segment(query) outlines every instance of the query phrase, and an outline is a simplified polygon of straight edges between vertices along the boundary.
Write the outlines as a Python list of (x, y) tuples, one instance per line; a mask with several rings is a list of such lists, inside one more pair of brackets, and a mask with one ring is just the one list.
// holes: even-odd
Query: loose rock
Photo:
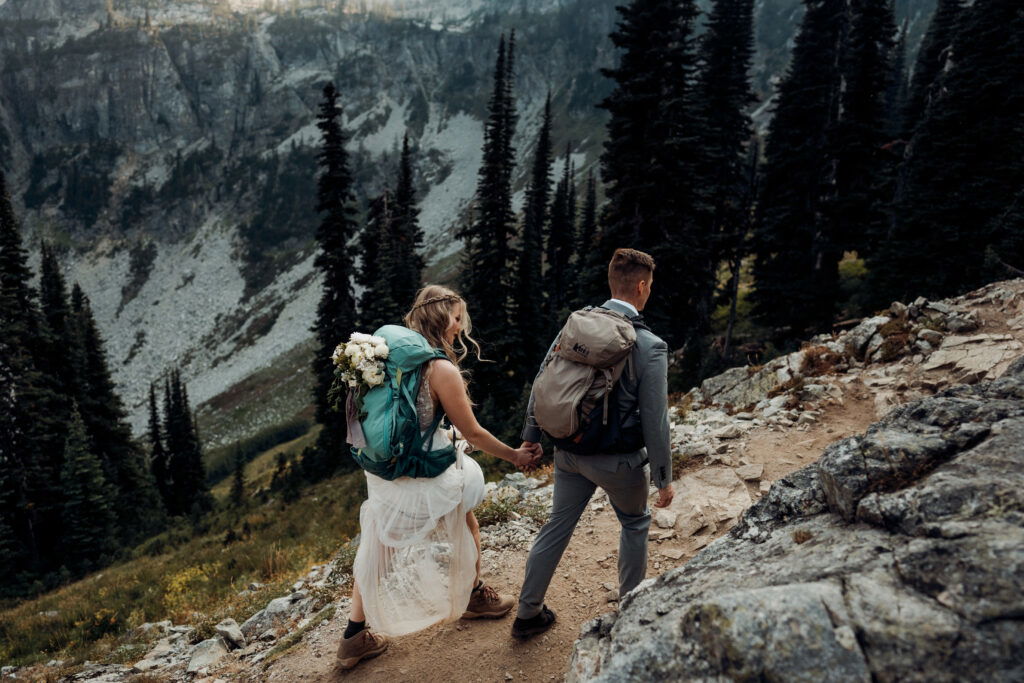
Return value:
[(192, 655), (186, 668), (187, 672), (192, 673), (198, 672), (199, 670), (210, 666), (216, 663), (229, 651), (220, 636), (200, 642), (194, 649)]

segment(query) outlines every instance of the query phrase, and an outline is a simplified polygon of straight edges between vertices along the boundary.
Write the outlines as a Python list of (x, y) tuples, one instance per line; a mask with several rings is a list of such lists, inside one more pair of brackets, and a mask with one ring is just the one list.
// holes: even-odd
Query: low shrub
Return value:
[(474, 513), (481, 527), (507, 522), (519, 518), (526, 517), (539, 524), (545, 523), (549, 515), (548, 507), (541, 502), (528, 498), (521, 497), (518, 491), (511, 487), (500, 487), (490, 494), (475, 508)]
[(800, 372), (803, 376), (810, 377), (816, 377), (833, 373), (842, 359), (841, 355), (824, 346), (811, 346), (803, 349), (803, 359), (801, 365)]

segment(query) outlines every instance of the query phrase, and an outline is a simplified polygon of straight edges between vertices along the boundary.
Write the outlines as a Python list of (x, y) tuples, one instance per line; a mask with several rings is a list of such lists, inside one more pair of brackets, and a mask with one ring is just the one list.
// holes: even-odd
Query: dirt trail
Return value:
[[(436, 626), (419, 633), (394, 640), (388, 652), (374, 660), (365, 661), (350, 672), (335, 669), (335, 652), (348, 617), (341, 612), (305, 636), (304, 640), (264, 669), (243, 673), (245, 679), (267, 681), (414, 681), (421, 683), (448, 681), (562, 681), (574, 640), (583, 622), (615, 609), (615, 602), (608, 603), (605, 583), (617, 585), (618, 523), (609, 505), (600, 503), (600, 491), (586, 512), (560, 564), (547, 595), (547, 602), (559, 619), (549, 632), (522, 643), (509, 636), (513, 615), (497, 620), (462, 621)], [(775, 480), (817, 459), (828, 442), (863, 431), (876, 419), (870, 394), (857, 386), (847, 387), (843, 404), (827, 408), (818, 423), (801, 432), (796, 428), (780, 431), (761, 426), (747, 433), (744, 446), (733, 454), (752, 463), (764, 463), (764, 481)], [(500, 592), (516, 596), (523, 576), (527, 550), (500, 550), (497, 559), (485, 564), (485, 580)], [(699, 551), (691, 539), (654, 540), (658, 530), (652, 527), (647, 577), (652, 577), (685, 563)], [(758, 497), (756, 481), (749, 486), (753, 498)]]
[[(463, 621), (437, 626), (417, 634), (394, 640), (389, 652), (346, 673), (335, 668), (335, 652), (348, 616), (343, 610), (305, 635), (301, 642), (269, 664), (233, 671), (240, 679), (258, 681), (381, 681), (560, 681), (564, 676), (573, 644), (583, 623), (617, 607), (608, 598), (610, 588), (617, 585), (617, 551), (619, 528), (613, 512), (599, 491), (586, 511), (546, 594), (548, 604), (559, 618), (552, 630), (524, 643), (510, 637), (512, 615), (493, 621)], [(920, 356), (864, 366), (830, 377), (842, 392), (842, 400), (827, 399), (816, 408), (821, 412), (811, 424), (772, 425), (770, 420), (746, 432), (726, 449), (731, 462), (765, 465), (761, 481), (746, 482), (752, 501), (762, 496), (760, 483), (774, 481), (818, 459), (826, 446), (839, 439), (860, 433), (895, 405), (919, 398), (957, 381), (974, 381), (1024, 346), (1024, 279), (994, 284), (952, 302), (971, 310), (980, 326), (967, 334), (998, 337), (989, 341), (967, 340), (983, 350), (959, 368), (959, 358), (926, 369)], [(652, 526), (647, 577), (652, 577), (684, 564), (729, 527), (727, 522), (711, 533), (685, 537)], [(485, 580), (500, 592), (517, 595), (527, 554), (527, 548), (487, 549), (485, 544)], [(699, 460), (690, 462), (676, 478), (706, 466)]]

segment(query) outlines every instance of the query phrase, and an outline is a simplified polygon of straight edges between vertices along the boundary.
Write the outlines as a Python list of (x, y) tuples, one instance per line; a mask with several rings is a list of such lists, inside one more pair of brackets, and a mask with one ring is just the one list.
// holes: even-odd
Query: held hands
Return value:
[(520, 469), (524, 471), (529, 471), (535, 468), (538, 464), (543, 454), (543, 450), (540, 443), (530, 442), (524, 441), (520, 447), (516, 449), (516, 458), (513, 463)]
[(658, 499), (654, 505), (658, 508), (664, 508), (671, 504), (674, 497), (674, 489), (671, 483), (666, 486), (666, 487), (658, 489)]

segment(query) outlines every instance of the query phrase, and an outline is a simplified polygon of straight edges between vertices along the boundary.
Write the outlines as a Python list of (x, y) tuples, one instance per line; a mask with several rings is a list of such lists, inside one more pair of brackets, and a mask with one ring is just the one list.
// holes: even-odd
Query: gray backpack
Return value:
[[(636, 326), (644, 327), (639, 320), (605, 308), (589, 307), (572, 313), (559, 334), (558, 342), (546, 361), (544, 368), (534, 383), (534, 416), (539, 427), (559, 445), (576, 452), (585, 438), (589, 441), (608, 424), (609, 398), (626, 366), (636, 343)], [(596, 424), (598, 416), (602, 424)]]

